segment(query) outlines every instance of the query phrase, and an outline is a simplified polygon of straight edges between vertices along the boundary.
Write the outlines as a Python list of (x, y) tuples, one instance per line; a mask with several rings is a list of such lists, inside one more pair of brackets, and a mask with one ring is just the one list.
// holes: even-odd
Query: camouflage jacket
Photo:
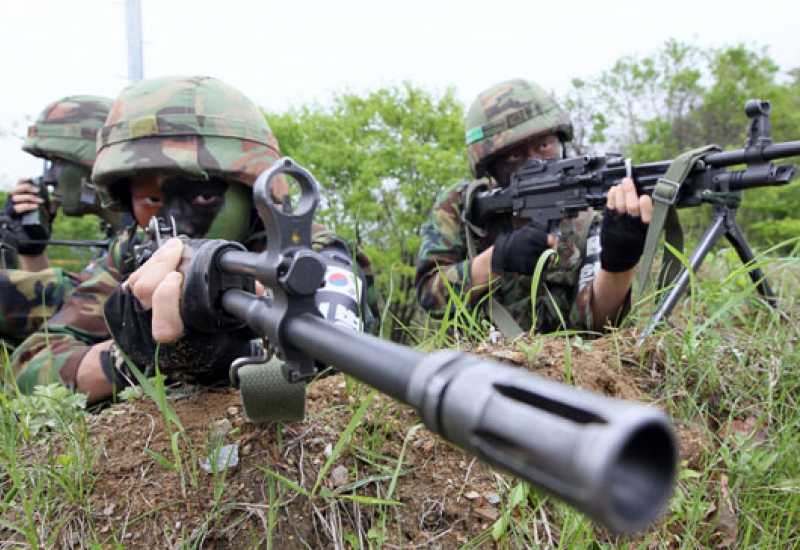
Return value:
[[(83, 281), (74, 291), (64, 306), (44, 325), (44, 329), (30, 336), (16, 350), (11, 359), (12, 367), (19, 389), (25, 393), (30, 393), (36, 385), (61, 383), (74, 388), (79, 364), (91, 346), (111, 338), (104, 316), (104, 306), (107, 299), (135, 268), (134, 246), (143, 240), (143, 233), (132, 228), (117, 235), (109, 248), (108, 254), (88, 266), (81, 276)], [(335, 238), (332, 234), (317, 227), (312, 236), (312, 248), (319, 250), (329, 245)], [(374, 319), (370, 307), (365, 310), (365, 330), (373, 330)], [(359, 258), (359, 264), (366, 277), (369, 289), (371, 276), (366, 258)]]
[(79, 363), (93, 345), (110, 338), (103, 314), (103, 307), (107, 298), (133, 269), (133, 246), (141, 240), (143, 234), (132, 227), (118, 233), (112, 240), (107, 254), (90, 263), (79, 276), (81, 283), (73, 291), (59, 311), (53, 315), (40, 331), (31, 335), (16, 349), (11, 359), (12, 369), (16, 376), (18, 387), (25, 393), (30, 393), (35, 385), (55, 383), (63, 383), (73, 388)]
[[(573, 219), (565, 218), (560, 224), (556, 256), (551, 258), (546, 266), (536, 295), (535, 308), (531, 308), (531, 291), (532, 277), (510, 273), (502, 275), (490, 291), (495, 299), (507, 309), (523, 329), (529, 330), (535, 321), (535, 329), (539, 332), (552, 332), (562, 328), (593, 330), (592, 302), (593, 280), (599, 269), (599, 233), (602, 213), (587, 211)], [(452, 303), (449, 292), (457, 293), (471, 309), (480, 302), (485, 293), (473, 291), (465, 233), (466, 229), (462, 216), (468, 182), (464, 182), (440, 194), (429, 219), (422, 228), (422, 241), (417, 261), (416, 284), (418, 299), (423, 308), (436, 316), (443, 316)], [(484, 227), (485, 235), (476, 239), (476, 255), (491, 246), (499, 233), (513, 229), (511, 218), (504, 218)], [(494, 180), (486, 180), (490, 188), (495, 186)]]
[(50, 268), (36, 272), (13, 269), (0, 271), (0, 338), (6, 345), (15, 346), (39, 328), (41, 324), (58, 311), (80, 283), (79, 277), (60, 268)]

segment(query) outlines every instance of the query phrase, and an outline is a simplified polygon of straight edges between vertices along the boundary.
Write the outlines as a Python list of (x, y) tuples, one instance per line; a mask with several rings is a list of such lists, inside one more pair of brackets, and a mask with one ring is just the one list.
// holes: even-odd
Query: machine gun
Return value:
[[(654, 408), (600, 396), (538, 377), (526, 371), (453, 350), (428, 354), (342, 327), (323, 317), (315, 299), (326, 276), (326, 259), (310, 249), (312, 218), (319, 201), (318, 186), (311, 174), (286, 157), (261, 174), (254, 186), (255, 205), (267, 231), (267, 249), (260, 253), (246, 251), (240, 243), (218, 240), (185, 240), (184, 282), (181, 315), (188, 329), (210, 333), (247, 327), (266, 340), (284, 363), (275, 370), (259, 356), (235, 360), (231, 366), (231, 380), (251, 399), (262, 399), (264, 407), (279, 407), (286, 394), (275, 386), (294, 386), (299, 399), (304, 399), (304, 386), (325, 366), (331, 366), (415, 409), (430, 430), (484, 460), (544, 489), (616, 532), (630, 532), (643, 528), (662, 511), (672, 491), (675, 474), (676, 444), (668, 417)], [(290, 176), (298, 182), (302, 193), (293, 213), (273, 202), (271, 185), (276, 176)], [(150, 229), (170, 236), (170, 223), (152, 223)], [(263, 297), (254, 294), (254, 278), (269, 290)]]
[[(620, 155), (590, 155), (560, 160), (531, 160), (512, 176), (510, 186), (476, 193), (469, 207), (468, 221), (479, 227), (497, 216), (515, 216), (550, 232), (562, 218), (576, 216), (583, 210), (605, 207), (608, 189), (627, 176), (633, 178), (639, 194), (653, 195), (654, 201), (679, 208), (712, 204), (713, 219), (689, 260), (691, 271), (696, 271), (711, 248), (724, 235), (736, 251), (743, 264), (750, 264), (755, 257), (735, 218), (744, 190), (758, 187), (785, 185), (795, 177), (796, 165), (773, 165), (773, 160), (800, 155), (800, 141), (772, 143), (769, 118), (771, 107), (769, 101), (749, 100), (745, 106), (745, 113), (750, 119), (749, 136), (743, 149), (722, 152), (712, 146), (695, 156), (687, 157), (688, 170), (682, 182), (665, 178), (674, 161), (670, 160), (635, 165)], [(674, 283), (671, 289), (662, 299), (641, 337), (649, 335), (661, 320), (668, 317), (687, 287), (690, 279), (690, 271), (683, 267), (678, 273), (661, 281), (662, 285)], [(776, 299), (761, 269), (753, 266), (748, 272), (758, 291), (771, 306), (776, 306)], [(647, 242), (658, 239), (661, 228), (651, 227)], [(648, 264), (639, 285), (645, 281), (650, 268)], [(736, 165), (746, 165), (742, 170), (729, 169)]]

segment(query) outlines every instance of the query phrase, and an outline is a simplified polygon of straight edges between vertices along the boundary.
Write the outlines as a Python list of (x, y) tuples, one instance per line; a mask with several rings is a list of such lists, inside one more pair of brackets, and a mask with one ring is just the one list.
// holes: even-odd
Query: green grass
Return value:
[[(629, 353), (614, 333), (615, 367), (634, 369), (631, 374), (648, 380), (649, 396), (681, 425), (691, 425), (707, 444), (690, 463), (682, 464), (674, 497), (664, 518), (647, 532), (632, 538), (614, 538), (581, 515), (530, 486), (507, 476), (497, 478), (498, 516), (479, 534), (459, 543), (461, 547), (644, 548), (800, 548), (800, 305), (800, 257), (796, 254), (763, 262), (782, 306), (779, 313), (763, 305), (754, 293), (753, 285), (727, 251), (713, 253), (692, 283), (692, 294), (646, 344), (638, 369), (630, 366)], [(228, 499), (226, 472), (215, 472), (205, 499), (213, 501), (201, 525), (189, 533), (165, 523), (164, 541), (182, 539), (181, 548), (201, 547), (214, 537), (229, 536), (241, 547), (284, 548), (288, 543), (276, 534), (287, 521), (308, 521), (327, 533), (330, 547), (401, 547), (399, 516), (432, 495), (419, 495), (418, 501), (397, 500), (411, 466), (406, 463), (408, 450), (420, 427), (370, 390), (348, 379), (344, 388), (349, 421), (334, 438), (330, 454), (304, 482), (288, 477), (265, 457), (259, 472), (265, 492), (260, 503), (237, 503)], [(8, 386), (0, 395), (0, 547), (127, 547), (123, 526), (101, 534), (96, 520), (103, 512), (91, 506), (98, 452), (89, 445), (89, 416), (70, 395), (47, 387), (34, 397), (22, 397)], [(168, 399), (168, 391), (159, 377), (141, 384), (146, 398), (155, 402), (169, 428), (170, 452), (151, 456), (155, 466), (176, 475), (188, 495), (204, 484), (196, 465), (209, 449), (193, 445)], [(488, 328), (460, 297), (453, 297), (453, 313), (439, 323), (425, 322), (414, 329), (413, 338), (425, 348), (468, 344), (487, 337)], [(324, 483), (335, 465), (352, 456), (349, 484), (332, 490)], [(537, 337), (519, 344), (517, 349), (532, 359), (542, 353), (544, 338)], [(308, 501), (310, 518), (287, 517), (290, 502)], [(549, 338), (569, 338), (568, 350), (584, 344), (581, 335), (565, 331)], [(647, 307), (631, 316), (630, 324), (642, 329)], [(402, 437), (391, 446), (391, 424), (402, 423)], [(126, 528), (131, 529), (150, 518), (131, 518)], [(278, 437), (274, 456), (280, 456), (286, 442)]]

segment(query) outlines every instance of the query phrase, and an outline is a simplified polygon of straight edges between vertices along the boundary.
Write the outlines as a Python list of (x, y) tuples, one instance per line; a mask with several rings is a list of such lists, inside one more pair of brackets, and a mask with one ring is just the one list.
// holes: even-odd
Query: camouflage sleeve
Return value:
[(59, 310), (78, 284), (78, 279), (59, 268), (50, 268), (36, 272), (13, 270), (0, 271), (0, 337), (20, 342), (40, 327), (42, 323)]
[(127, 258), (129, 241), (127, 236), (117, 236), (108, 253), (92, 263), (79, 275), (82, 281), (61, 309), (40, 330), (29, 337), (17, 348), (11, 358), (11, 367), (21, 392), (30, 393), (35, 385), (55, 383), (60, 383), (74, 388), (78, 365), (92, 345), (110, 338), (103, 314), (103, 306), (106, 300), (123, 279), (122, 266)]
[[(580, 330), (592, 331), (596, 330), (592, 308), (594, 293), (594, 281), (600, 269), (600, 231), (602, 220), (602, 212), (593, 212), (585, 242), (570, 242), (570, 239), (565, 239), (563, 245), (564, 249), (574, 249), (578, 246), (584, 251), (579, 276), (576, 294), (569, 311), (569, 328)], [(629, 291), (619, 312), (613, 321), (613, 326), (618, 326), (629, 312), (631, 304), (631, 295)], [(562, 256), (562, 243), (559, 242), (559, 256)], [(564, 250), (565, 255), (570, 253)]]
[(431, 314), (439, 316), (443, 315), (448, 304), (451, 291), (459, 296), (466, 296), (469, 303), (476, 301), (480, 297), (468, 295), (473, 286), (465, 236), (465, 229), (461, 219), (463, 183), (444, 192), (438, 197), (427, 222), (422, 226), (422, 239), (417, 260), (415, 284), (420, 305)]

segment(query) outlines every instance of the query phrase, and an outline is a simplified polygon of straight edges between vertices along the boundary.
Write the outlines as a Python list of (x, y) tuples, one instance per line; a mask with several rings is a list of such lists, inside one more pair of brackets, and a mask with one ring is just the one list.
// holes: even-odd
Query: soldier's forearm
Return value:
[(488, 288), (488, 283), (492, 277), (491, 264), (494, 247), (491, 246), (473, 258), (470, 265), (470, 274), (473, 286), (475, 290)]
[(110, 348), (114, 340), (108, 340), (93, 346), (82, 359), (77, 371), (76, 380), (76, 391), (86, 394), (88, 403), (93, 403), (108, 398), (112, 395), (113, 388), (111, 383), (107, 378), (103, 372), (100, 359), (100, 353)]
[(21, 270), (32, 272), (42, 271), (49, 268), (49, 259), (45, 253), (33, 256), (20, 254), (18, 257), (19, 259), (19, 266)]
[(615, 318), (624, 304), (635, 274), (635, 269), (623, 272), (610, 272), (601, 268), (593, 282), (592, 311), (595, 329), (600, 330), (611, 320)]

